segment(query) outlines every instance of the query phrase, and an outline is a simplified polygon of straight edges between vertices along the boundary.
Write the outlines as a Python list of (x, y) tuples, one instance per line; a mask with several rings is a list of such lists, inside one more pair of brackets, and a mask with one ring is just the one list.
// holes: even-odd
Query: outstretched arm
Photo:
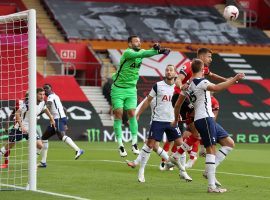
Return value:
[(135, 51), (131, 49), (124, 52), (124, 54), (125, 58), (128, 59), (141, 58), (145, 58), (153, 56), (158, 54), (158, 50), (153, 49), (145, 50)]
[(214, 73), (210, 72), (207, 76), (212, 80), (219, 82), (224, 82), (228, 79), (226, 78), (221, 76)]
[(236, 83), (240, 80), (244, 78), (245, 76), (245, 74), (241, 73), (238, 74), (234, 77), (230, 79), (227, 80), (227, 81), (214, 85), (216, 84), (210, 84), (207, 86), (207, 90), (214, 92), (216, 92), (226, 89), (230, 86)]
[(147, 50), (141, 49), (143, 50), (137, 51), (132, 50), (134, 49), (129, 49), (125, 51), (123, 55), (124, 55), (126, 59), (143, 58), (151, 57), (158, 54), (163, 54), (168, 55), (170, 53), (170, 49), (165, 48), (161, 48), (160, 45), (161, 44), (155, 43), (151, 49)]

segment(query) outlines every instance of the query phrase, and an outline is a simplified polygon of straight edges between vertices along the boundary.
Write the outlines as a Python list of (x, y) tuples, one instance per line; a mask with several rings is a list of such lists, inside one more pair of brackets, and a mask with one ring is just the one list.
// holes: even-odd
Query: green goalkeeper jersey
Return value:
[(158, 54), (158, 51), (153, 49), (146, 50), (142, 49), (138, 51), (136, 51), (130, 48), (127, 48), (120, 59), (120, 65), (116, 73), (114, 73), (112, 77), (115, 86), (123, 88), (129, 88), (136, 87), (138, 79), (139, 79), (139, 71), (142, 61), (143, 58), (150, 57)]

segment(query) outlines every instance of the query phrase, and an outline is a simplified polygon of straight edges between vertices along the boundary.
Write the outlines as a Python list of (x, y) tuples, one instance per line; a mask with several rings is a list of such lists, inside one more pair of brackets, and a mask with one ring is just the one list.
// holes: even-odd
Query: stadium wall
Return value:
[[(76, 73), (83, 72), (83, 77), (86, 81), (85, 85), (95, 85), (100, 86), (101, 84), (101, 76), (100, 72), (101, 68), (101, 65), (97, 59), (88, 48), (88, 45), (83, 43), (84, 44), (74, 43), (52, 43), (51, 45), (62, 62), (68, 63), (73, 63), (76, 69)], [(77, 80), (81, 78), (76, 76)]]

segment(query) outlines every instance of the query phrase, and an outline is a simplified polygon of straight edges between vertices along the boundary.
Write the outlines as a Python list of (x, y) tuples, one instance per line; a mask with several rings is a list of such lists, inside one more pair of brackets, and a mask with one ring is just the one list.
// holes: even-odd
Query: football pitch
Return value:
[[(78, 160), (74, 161), (74, 153), (66, 144), (59, 142), (50, 142), (48, 157), (48, 164), (47, 168), (38, 169), (38, 189), (47, 193), (19, 191), (0, 191), (0, 199), (6, 200), (25, 199), (30, 200), (35, 199), (39, 200), (56, 199), (80, 199), (103, 200), (115, 199), (140, 200), (154, 200), (158, 199), (173, 200), (179, 199), (183, 200), (200, 199), (226, 199), (235, 200), (233, 199), (253, 200), (270, 199), (270, 148), (269, 144), (236, 144), (236, 148), (229, 154), (227, 158), (217, 169), (217, 177), (224, 187), (228, 189), (228, 192), (223, 194), (209, 194), (206, 192), (207, 188), (207, 181), (202, 176), (202, 172), (204, 168), (204, 158), (199, 158), (196, 163), (193, 169), (188, 170), (189, 175), (193, 178), (193, 182), (186, 182), (178, 178), (178, 170), (168, 171), (160, 171), (158, 167), (161, 159), (154, 153), (151, 154), (145, 174), (146, 182), (140, 184), (137, 180), (137, 175), (138, 169), (130, 169), (125, 163), (125, 159), (119, 157), (116, 143), (96, 143), (78, 142), (78, 145), (85, 150), (85, 154)], [(125, 145), (129, 155), (126, 159), (132, 160), (136, 158), (131, 152), (128, 144)]]

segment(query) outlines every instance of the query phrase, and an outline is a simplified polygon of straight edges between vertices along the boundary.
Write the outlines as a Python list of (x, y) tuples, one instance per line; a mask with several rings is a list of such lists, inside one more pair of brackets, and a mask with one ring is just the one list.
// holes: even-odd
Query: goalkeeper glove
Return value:
[(168, 55), (169, 54), (171, 50), (167, 48), (161, 48), (158, 52), (159, 54), (163, 54)]
[(161, 47), (159, 43), (155, 43), (153, 46), (153, 49), (158, 50), (160, 50)]

